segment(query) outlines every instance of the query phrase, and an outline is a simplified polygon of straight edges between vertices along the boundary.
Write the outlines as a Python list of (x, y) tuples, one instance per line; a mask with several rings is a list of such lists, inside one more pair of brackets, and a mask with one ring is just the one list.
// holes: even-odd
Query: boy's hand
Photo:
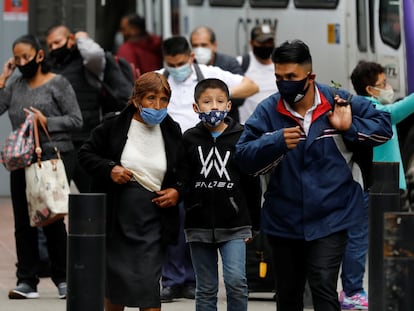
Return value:
[(177, 205), (178, 200), (179, 198), (179, 194), (177, 190), (173, 188), (169, 188), (155, 192), (159, 197), (153, 199), (152, 202), (154, 203), (161, 208), (166, 208)]

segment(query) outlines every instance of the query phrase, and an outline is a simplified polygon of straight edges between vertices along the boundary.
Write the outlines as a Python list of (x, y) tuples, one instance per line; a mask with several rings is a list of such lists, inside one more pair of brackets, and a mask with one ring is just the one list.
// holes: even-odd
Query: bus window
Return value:
[(357, 8), (356, 6), (357, 14), (357, 39), (358, 47), (359, 51), (364, 52), (368, 51), (367, 50), (367, 40), (368, 36), (367, 29), (367, 8), (364, 0), (357, 0)]
[(187, 0), (188, 5), (201, 5), (203, 4), (203, 0)]
[(338, 4), (339, 0), (295, 0), (294, 3), (296, 8), (303, 8), (322, 9), (336, 9), (336, 8)]
[(254, 8), (254, 7), (269, 8), (285, 8), (288, 6), (289, 2), (289, 0), (250, 0), (250, 6)]
[(242, 7), (244, 3), (244, 0), (211, 0), (209, 1), (211, 6), (232, 7)]
[(399, 7), (399, 1), (393, 0), (380, 0), (379, 17), (379, 26), (381, 38), (384, 43), (396, 49), (400, 46), (401, 40), (401, 29)]

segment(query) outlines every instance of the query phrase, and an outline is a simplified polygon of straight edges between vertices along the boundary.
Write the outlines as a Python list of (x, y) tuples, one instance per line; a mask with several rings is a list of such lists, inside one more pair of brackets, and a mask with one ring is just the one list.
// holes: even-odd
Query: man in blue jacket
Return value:
[(272, 58), (275, 68), (276, 83), (279, 91), (261, 102), (253, 114), (246, 122), (244, 131), (236, 147), (236, 157), (241, 168), (250, 174), (271, 173), (262, 211), (262, 231), (268, 235), (272, 250), (276, 277), (277, 311), (294, 311), (303, 310), (303, 294), (306, 281), (310, 284), (315, 311), (340, 311), (340, 306), (336, 289), (339, 270), (347, 239), (347, 229), (359, 221), (362, 216), (363, 196), (363, 182), (361, 169), (354, 159), (352, 150), (358, 150), (358, 146), (375, 146), (385, 142), (393, 135), (389, 113), (377, 111), (366, 98), (355, 96), (351, 99), (348, 92), (337, 89), (335, 97), (330, 86), (317, 84), (312, 69), (312, 60), (308, 46), (299, 40), (285, 42), (274, 50)]

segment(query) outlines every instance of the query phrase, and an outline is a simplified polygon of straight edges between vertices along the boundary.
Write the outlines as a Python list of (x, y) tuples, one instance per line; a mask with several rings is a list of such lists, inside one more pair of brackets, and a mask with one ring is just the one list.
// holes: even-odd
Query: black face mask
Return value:
[(253, 46), (253, 54), (257, 57), (264, 60), (270, 58), (273, 51), (274, 47), (270, 46)]
[(67, 47), (68, 39), (65, 44), (62, 46), (58, 48), (51, 51), (50, 52), (49, 54), (52, 59), (53, 59), (58, 63), (62, 63), (70, 53), (71, 51), (72, 50)]
[(309, 84), (304, 90), (304, 88), (308, 79), (308, 77), (298, 81), (284, 81), (286, 80), (276, 81), (276, 82), (278, 89), (279, 92), (284, 100), (291, 105), (301, 100), (305, 95), (309, 88)]
[(24, 78), (29, 79), (35, 76), (36, 73), (40, 64), (36, 62), (37, 53), (33, 59), (24, 65), (20, 66), (21, 65), (16, 65), (19, 70)]

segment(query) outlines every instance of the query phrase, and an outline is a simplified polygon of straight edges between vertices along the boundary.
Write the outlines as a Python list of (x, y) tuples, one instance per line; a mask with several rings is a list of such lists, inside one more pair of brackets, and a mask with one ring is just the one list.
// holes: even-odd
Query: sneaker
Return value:
[(162, 288), (160, 296), (161, 300), (161, 302), (171, 302), (176, 298), (180, 298), (182, 297), (181, 292), (181, 288), (178, 286), (173, 286), (171, 287), (166, 287)]
[(368, 297), (365, 291), (362, 291), (351, 296), (350, 297), (345, 294), (342, 290), (339, 297), (339, 301), (343, 310), (368, 310)]
[(58, 297), (61, 299), (66, 299), (67, 290), (67, 286), (66, 282), (62, 282), (57, 285), (58, 291)]
[(25, 283), (19, 283), (14, 290), (10, 290), (8, 295), (9, 299), (32, 299), (39, 298), (39, 295), (36, 288), (33, 288), (29, 285)]

